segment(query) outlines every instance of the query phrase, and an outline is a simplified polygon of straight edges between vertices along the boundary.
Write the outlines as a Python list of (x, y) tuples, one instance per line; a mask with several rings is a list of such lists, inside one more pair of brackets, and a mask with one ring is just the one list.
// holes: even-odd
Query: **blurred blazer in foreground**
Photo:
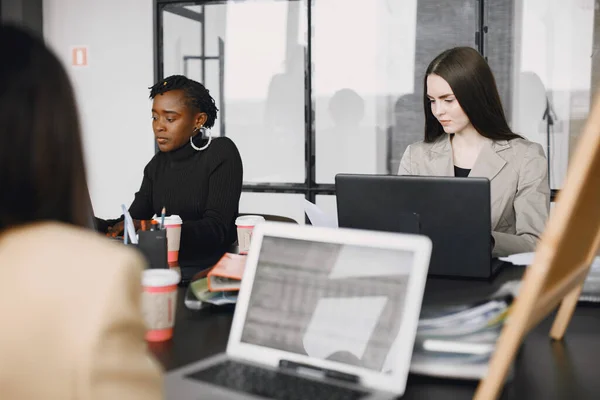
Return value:
[(0, 210), (0, 297), (2, 324), (0, 339), (0, 399), (157, 399), (162, 397), (162, 380), (159, 368), (147, 351), (144, 335), (145, 328), (141, 312), (141, 271), (145, 265), (139, 255), (117, 243), (112, 243), (89, 229), (91, 212), (84, 165), (78, 116), (71, 85), (63, 67), (42, 41), (23, 29), (0, 24)]

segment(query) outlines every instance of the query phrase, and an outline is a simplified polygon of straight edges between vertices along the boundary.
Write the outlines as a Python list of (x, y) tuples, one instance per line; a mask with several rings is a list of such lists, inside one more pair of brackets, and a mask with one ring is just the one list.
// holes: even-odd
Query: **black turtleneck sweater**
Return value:
[[(129, 209), (132, 219), (147, 220), (161, 213), (161, 209), (165, 206), (167, 215), (179, 215), (183, 221), (179, 257), (179, 263), (182, 268), (189, 267), (205, 268), (215, 263), (228, 249), (237, 237), (235, 223), (237, 215), (242, 186), (243, 172), (241, 157), (234, 143), (228, 137), (219, 137), (213, 139), (207, 149), (200, 151), (194, 150), (189, 143), (177, 150), (165, 153), (160, 152), (155, 155), (145, 168), (142, 184)], [(122, 220), (123, 216), (115, 220), (96, 220), (98, 230), (106, 232), (107, 228)], [(199, 147), (205, 144), (207, 140), (195, 139), (194, 143)]]

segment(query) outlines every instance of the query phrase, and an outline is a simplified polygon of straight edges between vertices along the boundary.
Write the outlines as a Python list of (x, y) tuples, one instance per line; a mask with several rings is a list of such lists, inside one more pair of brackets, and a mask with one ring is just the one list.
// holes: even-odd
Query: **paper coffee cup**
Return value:
[(235, 223), (237, 227), (237, 231), (239, 251), (240, 254), (247, 254), (250, 246), (252, 234), (255, 225), (261, 223), (265, 221), (264, 217), (255, 215), (249, 215), (245, 216), (241, 216), (236, 219)]
[(173, 335), (173, 329), (175, 318), (177, 294), (177, 285), (180, 279), (179, 274), (175, 271), (167, 269), (150, 269), (143, 271), (142, 280), (143, 291), (142, 296), (142, 308), (143, 316), (147, 329), (146, 336), (146, 340), (152, 342), (169, 340)]
[[(164, 223), (167, 233), (167, 242), (168, 250), (167, 259), (169, 266), (178, 266), (178, 258), (180, 246), (181, 229), (182, 223), (182, 219), (177, 215), (173, 215), (169, 216), (165, 216)], [(154, 220), (161, 222), (161, 217), (155, 217)]]

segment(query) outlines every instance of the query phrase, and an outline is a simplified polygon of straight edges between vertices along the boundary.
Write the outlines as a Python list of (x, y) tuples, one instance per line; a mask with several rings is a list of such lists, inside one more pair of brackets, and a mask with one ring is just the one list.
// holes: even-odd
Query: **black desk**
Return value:
[[(579, 305), (568, 329), (564, 342), (551, 342), (548, 335), (553, 318), (548, 318), (529, 334), (517, 358), (514, 380), (507, 384), (501, 398), (525, 400), (538, 399), (600, 399), (600, 307)], [(188, 310), (183, 303), (184, 290), (180, 287), (174, 337), (172, 341), (160, 344), (151, 344), (150, 348), (167, 371), (177, 368), (225, 350), (233, 314), (233, 307), (204, 309), (199, 311)], [(492, 282), (437, 279), (428, 280), (424, 304), (467, 301), (482, 297), (493, 292), (506, 281), (519, 278), (523, 272), (522, 268), (508, 267)], [(477, 382), (450, 381), (410, 375), (406, 392), (402, 399), (472, 399)]]

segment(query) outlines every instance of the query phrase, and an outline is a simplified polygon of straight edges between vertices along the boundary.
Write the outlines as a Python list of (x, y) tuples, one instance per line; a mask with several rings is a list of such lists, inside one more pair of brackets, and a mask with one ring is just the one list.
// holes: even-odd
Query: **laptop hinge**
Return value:
[(359, 383), (359, 377), (355, 375), (323, 368), (307, 364), (281, 359), (279, 362), (279, 368), (285, 370), (305, 375), (312, 377), (332, 379), (349, 383)]

